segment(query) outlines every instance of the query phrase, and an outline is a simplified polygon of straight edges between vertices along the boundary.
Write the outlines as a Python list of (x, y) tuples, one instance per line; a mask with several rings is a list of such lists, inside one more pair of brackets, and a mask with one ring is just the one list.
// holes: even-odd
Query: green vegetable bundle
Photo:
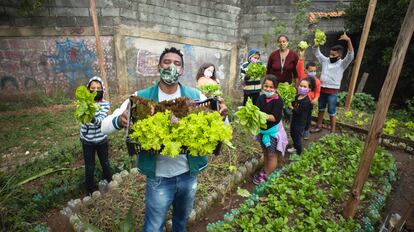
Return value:
[(75, 119), (80, 123), (85, 124), (91, 122), (92, 120), (95, 116), (96, 111), (100, 108), (99, 105), (94, 102), (94, 99), (97, 93), (95, 92), (90, 93), (88, 89), (84, 86), (79, 86), (76, 90), (75, 96), (77, 100), (75, 101), (76, 107), (76, 109), (74, 113)]
[(294, 101), (296, 94), (296, 88), (288, 83), (284, 82), (286, 83), (279, 83), (277, 90), (278, 93), (281, 97), (286, 107), (292, 108), (292, 107), (291, 103)]
[(217, 112), (202, 112), (190, 114), (180, 119), (175, 123), (172, 122), (174, 117), (169, 110), (163, 112), (159, 112), (154, 115), (142, 120), (139, 120), (131, 126), (132, 132), (130, 135), (132, 140), (139, 142), (144, 150), (161, 150), (160, 154), (175, 157), (179, 155), (183, 147), (187, 147), (190, 155), (196, 156), (212, 154), (220, 141), (231, 146), (232, 133), (232, 129), (230, 125), (225, 125), (219, 113)]
[(243, 106), (239, 107), (239, 111), (235, 113), (236, 117), (239, 119), (239, 123), (244, 127), (251, 133), (254, 135), (256, 135), (260, 132), (260, 128), (266, 129), (267, 127), (266, 123), (267, 121), (267, 117), (268, 117), (266, 113), (260, 111), (258, 107), (253, 104), (251, 98), (248, 98), (248, 99), (245, 106)]
[(260, 80), (266, 73), (266, 67), (264, 64), (258, 63), (251, 63), (247, 66), (246, 75), (252, 80)]
[(324, 32), (319, 29), (316, 29), (315, 34), (315, 38), (314, 40), (315, 46), (324, 45), (326, 41), (326, 36)]
[(222, 91), (220, 89), (220, 84), (205, 84), (197, 86), (197, 90), (198, 89), (204, 94), (208, 97), (215, 97), (220, 96), (222, 95)]
[(309, 46), (307, 42), (305, 41), (300, 41), (298, 45), (298, 48), (301, 50), (306, 50)]

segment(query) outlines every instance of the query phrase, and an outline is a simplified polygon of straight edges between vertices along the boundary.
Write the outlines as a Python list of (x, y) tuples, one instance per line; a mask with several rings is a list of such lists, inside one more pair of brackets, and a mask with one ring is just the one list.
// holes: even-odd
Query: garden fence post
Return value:
[(392, 55), (392, 57), (385, 81), (382, 87), (374, 116), (364, 147), (363, 153), (361, 157), (357, 173), (347, 202), (343, 212), (345, 218), (351, 218), (355, 216), (359, 202), (359, 198), (366, 180), (368, 176), (370, 167), (374, 156), (377, 145), (381, 136), (387, 112), (403, 65), (405, 57), (414, 29), (414, 0), (410, 0), (410, 2), (395, 45)]
[(351, 110), (350, 109), (351, 104), (354, 91), (359, 72), (360, 67), (364, 52), (371, 25), (371, 24), (374, 14), (377, 2), (377, 0), (370, 0), (364, 25), (363, 30), (358, 49), (357, 54), (355, 61), (355, 65), (353, 66), (352, 73), (345, 105), (347, 111)]
[(106, 87), (105, 96), (106, 99), (109, 99), (109, 87), (106, 76), (106, 73), (103, 60), (103, 53), (101, 44), (100, 39), (100, 34), (97, 16), (95, 0), (89, 0), (92, 17), (93, 24), (96, 40), (96, 45), (98, 57), (98, 62), (100, 70), (101, 77)]

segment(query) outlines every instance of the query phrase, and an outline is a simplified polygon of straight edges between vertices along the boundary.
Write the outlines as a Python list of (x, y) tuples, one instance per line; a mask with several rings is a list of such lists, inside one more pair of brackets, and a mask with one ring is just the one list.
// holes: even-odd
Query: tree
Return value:
[[(402, 12), (406, 12), (410, 0), (382, 0), (378, 2), (372, 23), (371, 28), (362, 62), (361, 70), (370, 73), (370, 79), (367, 85), (367, 91), (377, 97), (385, 77), (391, 58), (391, 56), (404, 16)], [(414, 45), (413, 40), (411, 40), (397, 87), (394, 95), (393, 102), (401, 104), (414, 96), (414, 65)], [(351, 34), (360, 35), (362, 32), (364, 21), (368, 6), (369, 0), (352, 1), (352, 2), (346, 10), (345, 23)]]

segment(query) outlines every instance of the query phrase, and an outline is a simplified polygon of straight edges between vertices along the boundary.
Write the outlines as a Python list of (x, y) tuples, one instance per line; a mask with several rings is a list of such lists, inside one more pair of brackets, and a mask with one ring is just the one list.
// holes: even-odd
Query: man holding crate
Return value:
[[(193, 156), (182, 154), (174, 158), (164, 155), (156, 155), (144, 152), (141, 152), (138, 156), (138, 168), (141, 173), (147, 176), (147, 181), (145, 197), (146, 200), (145, 217), (142, 231), (146, 232), (163, 231), (166, 216), (171, 205), (173, 206), (172, 225), (172, 231), (186, 231), (186, 225), (193, 207), (193, 204), (197, 187), (197, 174), (208, 166), (208, 156)], [(137, 91), (134, 95), (157, 102), (175, 99), (181, 97), (186, 97), (193, 100), (204, 100), (207, 98), (194, 88), (186, 86), (178, 82), (179, 77), (183, 74), (184, 68), (184, 64), (183, 55), (179, 49), (172, 47), (164, 50), (159, 59), (159, 69), (161, 80), (157, 83), (149, 88)], [(129, 98), (125, 102), (102, 122), (102, 132), (108, 134), (126, 127), (128, 123), (128, 109)], [(220, 113), (227, 114), (227, 108), (223, 107)]]

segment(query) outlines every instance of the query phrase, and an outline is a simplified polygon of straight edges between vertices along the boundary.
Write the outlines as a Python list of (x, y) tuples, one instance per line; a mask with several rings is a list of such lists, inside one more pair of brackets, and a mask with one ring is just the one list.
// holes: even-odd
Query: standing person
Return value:
[(259, 80), (254, 80), (252, 79), (248, 76), (246, 74), (249, 64), (254, 63), (263, 64), (260, 60), (261, 55), (259, 50), (254, 48), (250, 50), (248, 54), (247, 61), (241, 65), (241, 76), (240, 76), (242, 83), (244, 96), (243, 101), (243, 106), (245, 105), (249, 97), (252, 99), (252, 104), (256, 105), (258, 97), (259, 97), (261, 89), (261, 81)]
[(321, 92), (320, 97), (318, 101), (318, 118), (316, 127), (310, 132), (319, 132), (321, 129), (325, 111), (327, 106), (330, 118), (331, 132), (335, 132), (336, 128), (336, 114), (337, 94), (340, 88), (341, 81), (343, 77), (343, 73), (352, 61), (354, 57), (354, 52), (351, 40), (345, 32), (340, 36), (339, 40), (343, 40), (347, 42), (348, 48), (348, 52), (344, 59), (341, 59), (343, 52), (343, 47), (339, 45), (331, 46), (329, 57), (324, 56), (320, 51), (318, 43), (314, 46), (316, 46), (313, 50), (314, 54), (318, 60), (322, 65), (322, 70), (320, 79), (321, 83)]
[(196, 76), (196, 86), (198, 86), (206, 84), (220, 84), (219, 80), (216, 78), (215, 73), (216, 73), (214, 64), (210, 63), (204, 63), (199, 69)]
[(285, 150), (287, 143), (287, 136), (282, 123), (283, 101), (276, 91), (278, 84), (277, 77), (268, 73), (264, 78), (262, 86), (263, 94), (259, 96), (257, 105), (260, 110), (268, 115), (267, 120), (267, 130), (260, 130), (259, 139), (264, 156), (264, 169), (259, 172), (253, 179), (253, 183), (257, 185), (267, 181), (267, 177), (276, 169), (278, 160), (278, 155), (284, 155)]
[(103, 172), (104, 179), (110, 182), (112, 178), (108, 156), (108, 142), (107, 135), (101, 132), (101, 124), (108, 112), (110, 108), (109, 102), (103, 99), (105, 88), (104, 84), (100, 77), (95, 76), (89, 80), (87, 87), (90, 92), (97, 92), (94, 101), (100, 105), (100, 109), (96, 111), (95, 116), (90, 123), (80, 125), (80, 142), (81, 140), (85, 167), (85, 183), (87, 192), (90, 194), (96, 189), (94, 181), (95, 163), (95, 153), (97, 153)]
[(310, 100), (308, 96), (310, 83), (310, 79), (305, 78), (301, 81), (298, 87), (298, 92), (292, 105), (293, 106), (291, 123), (290, 128), (290, 132), (293, 142), (293, 148), (288, 149), (288, 153), (296, 153), (300, 155), (302, 152), (302, 138), (305, 128), (311, 104)]
[[(173, 206), (172, 215), (172, 231), (186, 231), (186, 225), (192, 209), (197, 187), (197, 174), (208, 166), (208, 156), (193, 156), (182, 154), (173, 158), (166, 155), (154, 155), (144, 151), (139, 154), (137, 163), (139, 171), (147, 177), (146, 182), (145, 205), (145, 217), (142, 232), (162, 232), (165, 221), (169, 208)], [(183, 55), (179, 49), (172, 47), (164, 50), (160, 56), (158, 67), (160, 74), (160, 81), (148, 88), (136, 92), (135, 95), (158, 102), (162, 101), (175, 99), (179, 97), (185, 97), (195, 100), (203, 100), (207, 98), (196, 89), (189, 87), (179, 83), (179, 77), (184, 73), (184, 62)], [(124, 103), (103, 121), (102, 132), (109, 133), (125, 128), (128, 122), (128, 112), (127, 108), (129, 101), (128, 98)]]
[(293, 79), (297, 78), (297, 73), (296, 69), (298, 61), (298, 57), (296, 53), (288, 48), (289, 40), (286, 35), (278, 35), (277, 41), (279, 49), (271, 53), (268, 60), (267, 67), (267, 74), (272, 74), (277, 77), (279, 82), (286, 82), (291, 83)]
[[(204, 63), (199, 69), (196, 76), (196, 85), (197, 87), (208, 84), (215, 84), (219, 85), (220, 83), (216, 76), (215, 75), (216, 73), (214, 64), (210, 63)], [(219, 108), (224, 112), (224, 111), (228, 111), (223, 99), (219, 96), (217, 98)], [(201, 93), (209, 97), (206, 93)], [(226, 117), (226, 119), (228, 123), (228, 119)]]
[(305, 127), (305, 130), (303, 134), (303, 137), (306, 141), (309, 137), (309, 129), (311, 125), (312, 120), (312, 116), (313, 106), (317, 105), (320, 94), (320, 81), (318, 77), (316, 76), (317, 72), (317, 67), (315, 63), (313, 62), (308, 62), (306, 65), (306, 70), (304, 67), (305, 50), (300, 50), (299, 54), (299, 58), (297, 66), (298, 80), (298, 86), (300, 82), (300, 81), (306, 78), (310, 79), (310, 90), (308, 94), (308, 96), (311, 102), (310, 108)]

